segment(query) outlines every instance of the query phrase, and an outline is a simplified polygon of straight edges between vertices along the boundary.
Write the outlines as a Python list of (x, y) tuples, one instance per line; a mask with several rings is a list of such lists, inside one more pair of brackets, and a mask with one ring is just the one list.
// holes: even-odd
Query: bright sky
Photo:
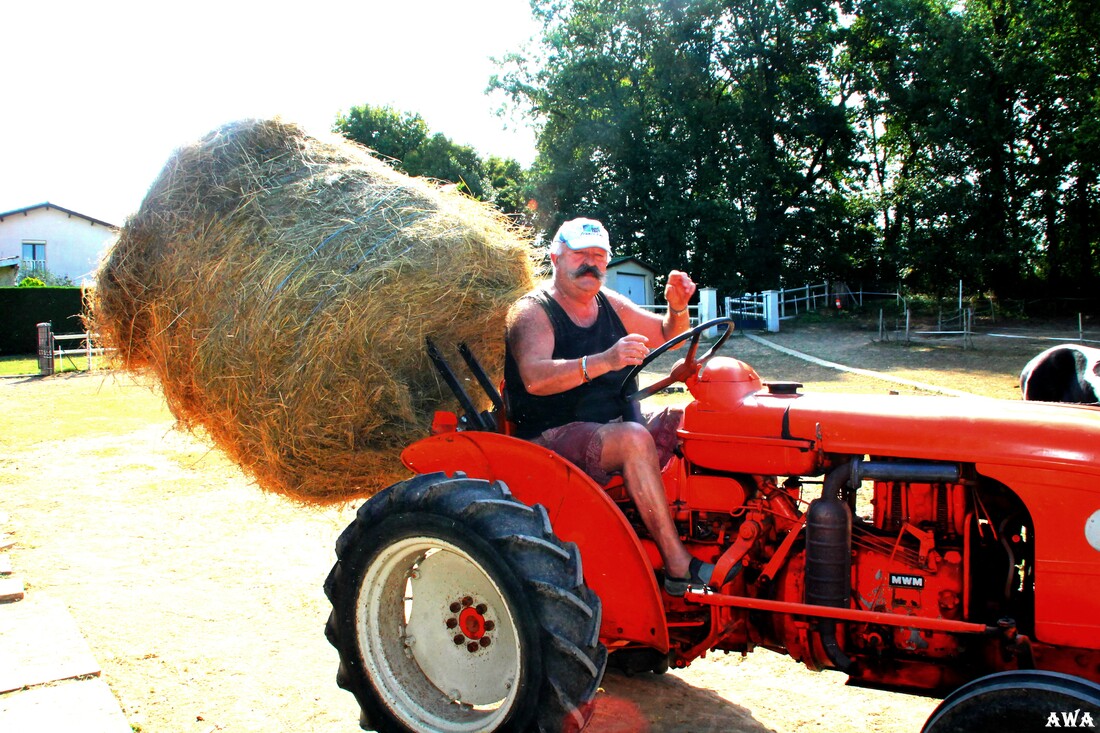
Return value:
[(511, 156), (527, 166), (534, 158), (534, 135), (523, 120), (507, 120), (495, 114), (504, 99), (484, 93), (497, 56), (523, 49), (538, 30), (526, 0), (312, 0), (291, 4), (275, 0), (57, 0), (46, 2), (15, 0), (5, 4), (0, 42), (0, 67), (7, 73), (0, 116), (0, 213), (47, 201), (120, 226), (138, 204), (174, 149), (225, 123), (242, 118), (280, 116), (319, 133), (327, 132), (338, 113), (366, 103), (421, 114), (431, 129), (487, 155)]

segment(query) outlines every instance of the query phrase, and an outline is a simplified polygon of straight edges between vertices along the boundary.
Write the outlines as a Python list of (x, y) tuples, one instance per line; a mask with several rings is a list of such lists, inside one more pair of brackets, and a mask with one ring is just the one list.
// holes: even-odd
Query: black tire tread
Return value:
[(1100, 717), (1100, 685), (1085, 679), (1062, 673), (1045, 670), (1014, 670), (988, 675), (969, 682), (949, 694), (935, 709), (922, 728), (922, 733), (955, 733), (960, 731), (1009, 729), (1023, 731), (1044, 729), (1048, 712), (1047, 707), (1073, 710), (1077, 708), (1087, 709), (1094, 718)]
[(606, 666), (607, 652), (598, 639), (602, 612), (598, 597), (584, 585), (579, 549), (572, 543), (562, 543), (553, 533), (546, 509), (540, 505), (531, 507), (518, 502), (504, 484), (439, 473), (420, 475), (392, 486), (368, 500), (336, 542), (337, 560), (323, 586), (334, 608), (326, 624), (326, 636), (340, 654), (337, 684), (355, 694), (366, 722), (371, 690), (359, 663), (354, 629), (338, 617), (337, 608), (345, 606), (358, 592), (359, 573), (346, 569), (357, 567), (355, 552), (386, 517), (398, 514), (424, 512), (466, 524), (497, 550), (527, 587), (542, 627), (540, 631), (545, 672), (533, 728), (546, 733), (558, 733), (565, 727), (580, 731), (592, 713), (589, 701), (594, 697)]

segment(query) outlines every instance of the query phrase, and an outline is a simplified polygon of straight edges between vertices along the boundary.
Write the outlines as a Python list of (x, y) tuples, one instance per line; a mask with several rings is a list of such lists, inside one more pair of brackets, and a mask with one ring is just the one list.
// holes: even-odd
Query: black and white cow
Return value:
[(1024, 368), (1021, 374), (1020, 383), (1023, 399), (1037, 401), (1080, 403), (1097, 403), (1100, 392), (1100, 349), (1074, 344), (1051, 347), (1034, 357)]

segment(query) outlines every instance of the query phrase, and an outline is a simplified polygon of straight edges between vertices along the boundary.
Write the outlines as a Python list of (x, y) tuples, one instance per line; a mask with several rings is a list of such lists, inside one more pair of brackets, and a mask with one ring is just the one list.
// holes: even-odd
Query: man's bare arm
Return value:
[[(580, 360), (553, 359), (553, 352), (555, 343), (552, 325), (542, 308), (532, 301), (524, 299), (514, 305), (508, 315), (507, 336), (527, 392), (533, 395), (548, 395), (562, 392), (577, 386), (584, 381)], [(571, 369), (569, 362), (573, 362)]]

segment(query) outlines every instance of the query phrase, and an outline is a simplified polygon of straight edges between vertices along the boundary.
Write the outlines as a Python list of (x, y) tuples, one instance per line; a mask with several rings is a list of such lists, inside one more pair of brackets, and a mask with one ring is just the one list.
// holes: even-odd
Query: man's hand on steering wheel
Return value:
[[(710, 360), (729, 337), (733, 329), (732, 319), (723, 317), (700, 324), (693, 328), (678, 335), (652, 351), (639, 363), (634, 366), (626, 376), (620, 389), (620, 398), (631, 401), (639, 401), (649, 397), (675, 382), (684, 382)], [(646, 387), (630, 393), (629, 386), (643, 369), (669, 350), (689, 339), (690, 343), (686, 354), (674, 367), (669, 375)], [(700, 357), (696, 358), (701, 337), (708, 329), (724, 326), (717, 341)]]
[(621, 338), (609, 349), (599, 356), (606, 360), (609, 367), (608, 371), (615, 371), (625, 368), (640, 365), (649, 353), (648, 345), (649, 339), (643, 335), (632, 333)]

